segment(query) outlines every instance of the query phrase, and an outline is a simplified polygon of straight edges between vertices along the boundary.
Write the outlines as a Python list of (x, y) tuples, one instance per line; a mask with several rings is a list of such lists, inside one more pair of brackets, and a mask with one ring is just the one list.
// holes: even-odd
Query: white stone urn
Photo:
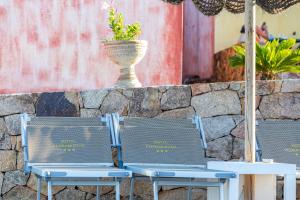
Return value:
[(109, 57), (111, 61), (120, 66), (120, 76), (117, 82), (114, 87), (117, 88), (127, 88), (140, 87), (142, 86), (137, 77), (135, 71), (135, 65), (141, 61), (145, 55), (148, 46), (148, 42), (144, 40), (134, 40), (132, 41), (107, 41), (103, 42), (105, 47), (107, 56)]

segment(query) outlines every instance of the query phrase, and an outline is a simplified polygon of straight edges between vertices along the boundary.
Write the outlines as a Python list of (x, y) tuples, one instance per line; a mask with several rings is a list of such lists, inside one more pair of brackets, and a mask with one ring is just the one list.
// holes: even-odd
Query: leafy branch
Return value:
[[(259, 43), (256, 43), (256, 71), (262, 74), (262, 79), (273, 79), (277, 74), (282, 73), (300, 73), (300, 49), (292, 49), (296, 43), (296, 39), (289, 39), (281, 42), (275, 40), (264, 45), (260, 45)], [(235, 56), (229, 58), (229, 62), (232, 67), (238, 67), (245, 66), (245, 45), (240, 45), (234, 47), (236, 54)]]
[(141, 27), (140, 23), (135, 23), (127, 25), (124, 24), (124, 17), (122, 13), (118, 13), (114, 8), (110, 8), (109, 13), (109, 17), (108, 22), (109, 20), (109, 26), (113, 32), (114, 33), (113, 40), (136, 40), (139, 36), (141, 33)]

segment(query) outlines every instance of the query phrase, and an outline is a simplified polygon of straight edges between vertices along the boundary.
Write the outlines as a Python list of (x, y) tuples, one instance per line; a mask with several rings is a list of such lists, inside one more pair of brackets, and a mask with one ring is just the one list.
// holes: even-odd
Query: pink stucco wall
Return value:
[(202, 79), (207, 79), (211, 77), (213, 73), (214, 61), (214, 32), (215, 30), (214, 17), (209, 17), (205, 16), (196, 8), (191, 0), (186, 0), (184, 3), (184, 29), (183, 70), (183, 79), (190, 76), (197, 75)]
[[(0, 0), (0, 93), (32, 92), (92, 89), (112, 86), (118, 77), (119, 73), (117, 66), (111, 63), (105, 55), (100, 41), (108, 36), (109, 32), (107, 25), (107, 12), (101, 9), (103, 0)], [(127, 22), (141, 21), (143, 32), (141, 39), (149, 40), (149, 49), (145, 58), (136, 68), (139, 79), (145, 86), (163, 84), (181, 84), (182, 66), (182, 48), (183, 43), (182, 22), (183, 6), (175, 6), (165, 3), (160, 0), (115, 0), (118, 10), (125, 13)]]

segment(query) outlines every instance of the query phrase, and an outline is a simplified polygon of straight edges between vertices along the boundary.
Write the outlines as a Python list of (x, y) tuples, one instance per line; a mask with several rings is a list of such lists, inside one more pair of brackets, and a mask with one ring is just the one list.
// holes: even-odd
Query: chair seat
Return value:
[(68, 166), (58, 165), (44, 166), (46, 165), (40, 166), (35, 166), (37, 165), (33, 166), (32, 167), (32, 172), (42, 177), (53, 177), (78, 178), (82, 178), (113, 177), (130, 177), (132, 174), (132, 172), (128, 170), (120, 169), (114, 167), (104, 166)]
[(140, 174), (140, 175), (152, 177), (171, 177), (190, 178), (235, 178), (236, 174), (233, 172), (214, 170), (210, 170), (203, 166), (172, 166), (146, 165), (126, 165), (126, 169), (132, 171), (132, 173)]

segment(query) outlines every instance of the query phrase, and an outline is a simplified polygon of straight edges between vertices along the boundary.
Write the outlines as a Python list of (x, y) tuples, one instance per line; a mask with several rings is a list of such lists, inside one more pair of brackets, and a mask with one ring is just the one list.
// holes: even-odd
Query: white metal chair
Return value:
[[(133, 172), (133, 176), (131, 180), (130, 200), (133, 196), (133, 189), (134, 181), (137, 176), (149, 177), (153, 183), (154, 200), (158, 200), (158, 186), (168, 185), (171, 186), (188, 186), (189, 190), (187, 199), (191, 199), (191, 187), (199, 186), (212, 187), (219, 187), (219, 195), (221, 200), (223, 200), (224, 196), (223, 186), (225, 181), (236, 177), (235, 173), (226, 171), (208, 170), (205, 166), (207, 159), (204, 154), (204, 150), (207, 146), (205, 140), (200, 117), (196, 116), (192, 119), (175, 119), (123, 118), (114, 112), (113, 117), (116, 144), (120, 146), (119, 156), (121, 168), (123, 165), (124, 168)], [(198, 181), (193, 179), (213, 179), (217, 182)]]
[[(34, 173), (37, 177), (37, 199), (40, 199), (41, 187), (41, 182), (46, 180), (48, 187), (48, 200), (52, 200), (52, 186), (57, 185), (82, 185), (97, 186), (97, 199), (100, 198), (99, 186), (114, 186), (116, 190), (116, 199), (120, 200), (120, 184), (121, 178), (128, 177), (132, 175), (131, 171), (117, 168), (114, 167), (112, 157), (111, 146), (115, 146), (115, 138), (111, 134), (111, 115), (106, 115), (105, 117), (95, 118), (54, 117), (30, 117), (26, 114), (22, 114), (21, 118), (22, 132), (22, 142), (24, 153), (24, 169), (25, 173)], [(105, 177), (111, 177), (110, 181), (100, 180)]]
[(296, 164), (297, 168), (297, 178), (300, 179), (300, 121), (286, 120), (269, 120), (265, 121), (259, 120), (261, 121), (257, 121), (257, 151), (259, 161), (262, 161), (262, 159), (273, 159), (275, 162), (284, 163)]

